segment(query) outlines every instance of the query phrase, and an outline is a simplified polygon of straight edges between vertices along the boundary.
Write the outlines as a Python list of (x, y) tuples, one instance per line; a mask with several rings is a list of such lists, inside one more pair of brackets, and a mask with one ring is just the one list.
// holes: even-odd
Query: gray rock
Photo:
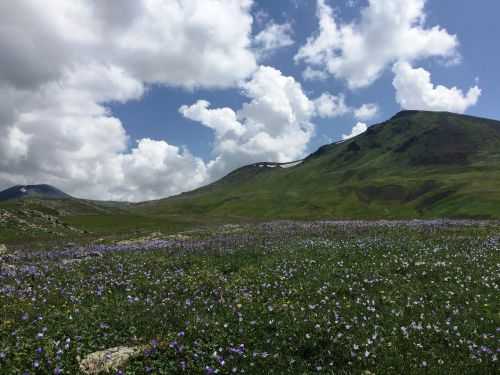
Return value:
[(17, 274), (17, 268), (13, 265), (1, 263), (0, 266), (0, 274), (1, 274), (8, 277), (15, 277)]
[(112, 348), (102, 351), (91, 353), (80, 362), (80, 370), (87, 375), (95, 375), (112, 371), (125, 367), (129, 360), (141, 354), (144, 348), (140, 347), (125, 347), (121, 346)]

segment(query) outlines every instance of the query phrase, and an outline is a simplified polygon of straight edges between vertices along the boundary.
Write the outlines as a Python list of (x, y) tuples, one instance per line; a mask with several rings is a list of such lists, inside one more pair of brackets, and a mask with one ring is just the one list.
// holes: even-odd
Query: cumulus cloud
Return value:
[(350, 134), (346, 135), (347, 134), (343, 134), (342, 137), (343, 140), (347, 140), (355, 137), (365, 132), (368, 128), (368, 127), (365, 123), (359, 122), (352, 128), (352, 129)]
[(290, 23), (278, 24), (272, 21), (266, 25), (266, 27), (255, 36), (254, 43), (258, 53), (262, 57), (266, 57), (275, 50), (293, 45), (294, 44), (292, 27)]
[(354, 110), (354, 115), (357, 120), (363, 121), (367, 121), (371, 120), (376, 117), (379, 113), (379, 108), (377, 104), (369, 103), (368, 104), (364, 104), (360, 107)]
[(165, 142), (148, 139), (141, 139), (130, 153), (118, 156), (118, 160), (122, 171), (126, 171), (123, 179), (118, 185), (115, 180), (111, 185), (119, 196), (132, 200), (138, 196), (155, 198), (169, 196), (184, 191), (191, 190), (200, 186), (206, 182), (208, 177), (205, 162), (199, 158), (195, 157), (186, 149), (182, 150)]
[[(316, 69), (309, 72), (326, 71), (337, 78), (347, 80), (349, 87), (354, 89), (368, 86), (380, 77), (386, 67), (399, 60), (413, 61), (424, 58), (435, 56), (454, 61), (457, 57), (458, 39), (439, 26), (426, 27), (425, 0), (369, 0), (367, 6), (361, 10), (360, 20), (349, 23), (341, 23), (332, 8), (323, 0), (317, 0), (317, 13), (319, 21), (319, 29), (296, 54), (295, 59), (298, 62), (302, 61)], [(307, 76), (315, 77), (308, 72)]]
[(330, 118), (342, 116), (348, 114), (352, 114), (358, 121), (367, 121), (376, 117), (379, 112), (379, 108), (377, 104), (370, 103), (364, 104), (358, 108), (353, 108), (346, 104), (345, 94), (333, 95), (327, 92), (313, 101), (315, 108), (315, 116), (322, 118)]
[(234, 136), (240, 136), (245, 132), (245, 128), (239, 121), (235, 112), (231, 108), (209, 109), (210, 103), (204, 100), (200, 100), (191, 106), (182, 106), (179, 110), (183, 116), (192, 120), (197, 121), (214, 130), (216, 137), (221, 138), (228, 136), (230, 134)]
[(251, 0), (140, 0), (108, 1), (86, 0), (54, 0), (47, 3), (28, 0), (20, 0), (12, 4), (3, 3), (0, 7), (0, 50), (0, 79), (17, 87), (31, 87), (57, 79), (70, 66), (92, 63), (117, 65), (124, 69), (127, 73), (144, 82), (191, 87), (220, 87), (231, 86), (250, 75), (256, 68), (255, 58), (251, 50), (252, 18), (250, 14)]
[(250, 99), (239, 110), (235, 111), (229, 108), (209, 108), (209, 103), (205, 101), (199, 101), (190, 106), (182, 106), (179, 111), (186, 117), (214, 130), (215, 134), (214, 157), (207, 165), (208, 172), (211, 180), (217, 179), (235, 168), (251, 163), (264, 161), (285, 162), (295, 160), (303, 156), (314, 131), (313, 126), (310, 121), (314, 114), (314, 104), (304, 93), (301, 86), (294, 78), (285, 76), (278, 70), (271, 67), (261, 66), (251, 79), (242, 85), (243, 94)]
[(330, 118), (335, 117), (342, 116), (352, 111), (352, 109), (347, 106), (345, 102), (345, 96), (343, 95), (336, 96), (329, 93), (323, 93), (321, 96), (314, 100), (314, 104), (316, 109), (316, 113), (319, 117), (324, 118)]
[(20, 0), (10, 4), (0, 3), (0, 161), (0, 188), (19, 183), (51, 183), (75, 195), (104, 199), (140, 200), (160, 197), (191, 189), (207, 181), (206, 165), (187, 151), (162, 141), (143, 139), (129, 150), (130, 140), (121, 121), (111, 114), (105, 104), (140, 99), (151, 84), (192, 88), (235, 87), (253, 74), (257, 67), (251, 40), (252, 23), (251, 0), (124, 0), (119, 2), (90, 0), (55, 0), (45, 3), (29, 0)]
[(305, 70), (302, 73), (304, 80), (309, 81), (322, 81), (327, 80), (329, 76), (328, 73), (322, 70), (314, 69), (309, 66), (307, 66)]
[(6, 187), (13, 184), (50, 183), (79, 196), (106, 199), (135, 200), (155, 198), (198, 186), (206, 177), (203, 161), (163, 141), (141, 140), (132, 150), (128, 152), (128, 137), (120, 120), (112, 116), (99, 101), (117, 101), (138, 98), (142, 95), (144, 87), (140, 82), (124, 79), (116, 68), (89, 70), (86, 66), (84, 75), (78, 70), (66, 74), (59, 82), (46, 84), (35, 92), (6, 88), (0, 89), (0, 97), (10, 97), (15, 113), (11, 114), (9, 122), (4, 122), (0, 128), (0, 183)]
[(395, 76), (393, 83), (396, 90), (396, 101), (405, 109), (440, 111), (447, 111), (459, 113), (464, 113), (470, 107), (477, 103), (481, 94), (481, 89), (477, 86), (470, 88), (466, 94), (456, 87), (449, 88), (441, 85), (435, 86), (432, 82), (430, 73), (422, 68), (414, 68), (407, 62), (399, 62), (394, 65), (393, 69)]

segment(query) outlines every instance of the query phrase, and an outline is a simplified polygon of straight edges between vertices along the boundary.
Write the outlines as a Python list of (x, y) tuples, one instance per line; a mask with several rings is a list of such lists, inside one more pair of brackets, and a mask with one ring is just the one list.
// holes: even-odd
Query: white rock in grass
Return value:
[(174, 240), (183, 241), (190, 240), (191, 238), (190, 236), (179, 233), (180, 234), (174, 234), (167, 237), (167, 239)]
[(15, 277), (17, 273), (17, 270), (15, 266), (14, 265), (6, 264), (4, 264), (3, 261), (0, 265), (0, 274), (3, 274), (4, 276), (11, 277)]
[(0, 256), (5, 255), (6, 255), (8, 250), (6, 246), (4, 244), (0, 244)]
[(102, 351), (94, 352), (83, 359), (80, 363), (80, 369), (84, 374), (93, 375), (109, 372), (124, 367), (130, 359), (136, 357), (142, 353), (143, 349), (142, 347), (115, 347)]

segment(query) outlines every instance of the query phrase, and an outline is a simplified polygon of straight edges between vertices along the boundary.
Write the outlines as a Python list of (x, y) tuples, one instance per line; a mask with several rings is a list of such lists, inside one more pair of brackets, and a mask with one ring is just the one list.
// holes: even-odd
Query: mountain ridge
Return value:
[(500, 218), (500, 121), (445, 112), (401, 111), (388, 120), (372, 126), (363, 134), (348, 140), (323, 146), (291, 168), (262, 168), (265, 162), (248, 165), (233, 171), (221, 179), (207, 186), (169, 198), (139, 204), (137, 208), (147, 212), (169, 214), (195, 213), (202, 215), (238, 215), (259, 218), (398, 218), (449, 217)]
[(126, 205), (129, 212), (150, 215), (174, 215), (233, 216), (261, 219), (375, 218), (424, 218), (445, 217), (500, 218), (500, 121), (446, 112), (401, 111), (386, 121), (370, 126), (366, 132), (354, 138), (325, 145), (303, 159), (287, 163), (259, 162), (236, 169), (211, 184), (168, 198)]

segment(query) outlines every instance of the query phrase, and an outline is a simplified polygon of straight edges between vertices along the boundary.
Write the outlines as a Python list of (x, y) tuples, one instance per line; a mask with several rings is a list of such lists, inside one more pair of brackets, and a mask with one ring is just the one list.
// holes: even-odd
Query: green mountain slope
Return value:
[(449, 217), (500, 218), (500, 122), (449, 113), (403, 111), (386, 122), (370, 127), (366, 133), (345, 142), (324, 146), (296, 166), (286, 168), (270, 163), (260, 163), (241, 168), (209, 186), (171, 198), (137, 205), (135, 209), (143, 213), (156, 214), (235, 216), (258, 218), (410, 218)]

